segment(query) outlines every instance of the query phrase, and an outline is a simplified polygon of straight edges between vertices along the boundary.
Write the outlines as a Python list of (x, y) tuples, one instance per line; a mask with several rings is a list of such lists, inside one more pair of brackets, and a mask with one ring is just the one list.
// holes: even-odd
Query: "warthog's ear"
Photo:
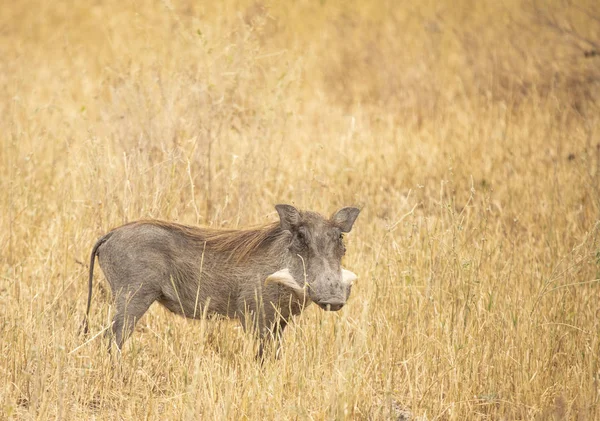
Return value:
[(286, 230), (290, 231), (294, 227), (298, 225), (300, 221), (300, 214), (298, 210), (294, 207), (290, 205), (284, 204), (279, 204), (275, 206), (275, 208), (279, 215), (281, 227), (282, 230)]
[(343, 232), (350, 232), (355, 221), (357, 217), (360, 212), (360, 209), (353, 207), (346, 207), (341, 209), (333, 215), (332, 220)]

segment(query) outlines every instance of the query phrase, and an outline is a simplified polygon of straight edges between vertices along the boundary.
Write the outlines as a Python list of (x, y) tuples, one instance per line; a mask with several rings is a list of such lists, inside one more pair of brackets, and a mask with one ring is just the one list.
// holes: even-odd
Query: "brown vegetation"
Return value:
[[(599, 417), (600, 188), (599, 69), (600, 14), (595, 2), (486, 2), (308, 1), (274, 3), (233, 0), (210, 2), (42, 2), (23, 0), (0, 7), (0, 381), (0, 419), (397, 419), (410, 413), (417, 419), (595, 419)], [(272, 205), (283, 202), (324, 212), (350, 204), (364, 208), (348, 240), (345, 266), (360, 275), (347, 305), (335, 314), (311, 308), (286, 331), (281, 359), (258, 365), (254, 358), (255, 342), (226, 321), (188, 321), (154, 306), (141, 321), (118, 363), (107, 354), (99, 333), (111, 320), (110, 294), (96, 294), (89, 343), (76, 334), (85, 308), (87, 260), (95, 239), (115, 226), (145, 217), (230, 229), (278, 220)], [(98, 289), (108, 287), (98, 275)]]

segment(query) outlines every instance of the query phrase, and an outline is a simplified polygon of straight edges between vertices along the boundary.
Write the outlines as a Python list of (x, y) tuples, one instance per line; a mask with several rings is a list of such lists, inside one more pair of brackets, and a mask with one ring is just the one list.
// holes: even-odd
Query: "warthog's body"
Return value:
[(118, 348), (133, 330), (135, 324), (156, 300), (171, 311), (189, 318), (201, 318), (206, 313), (240, 318), (244, 328), (249, 320), (263, 337), (269, 332), (280, 333), (291, 316), (299, 314), (305, 305), (313, 300), (326, 309), (337, 310), (347, 301), (354, 274), (341, 269), (340, 262), (345, 250), (341, 238), (341, 233), (349, 231), (359, 211), (355, 208), (344, 208), (328, 220), (313, 212), (300, 212), (288, 205), (277, 205), (280, 222), (249, 230), (221, 230), (193, 227), (153, 220), (135, 222), (116, 228), (98, 240), (91, 254), (87, 316), (90, 309), (94, 261), (96, 256), (111, 287), (116, 308), (112, 329)]

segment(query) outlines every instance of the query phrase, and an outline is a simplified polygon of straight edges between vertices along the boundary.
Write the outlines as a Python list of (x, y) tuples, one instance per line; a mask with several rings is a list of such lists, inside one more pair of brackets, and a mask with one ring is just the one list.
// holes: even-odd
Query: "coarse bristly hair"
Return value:
[(284, 237), (289, 234), (280, 228), (280, 222), (275, 222), (250, 228), (237, 230), (233, 229), (219, 229), (195, 226), (191, 226), (160, 220), (139, 220), (126, 225), (142, 225), (147, 224), (178, 232), (191, 240), (201, 242), (205, 242), (207, 248), (227, 254), (231, 260), (240, 262), (246, 259), (251, 255), (256, 252), (271, 244), (276, 240)]

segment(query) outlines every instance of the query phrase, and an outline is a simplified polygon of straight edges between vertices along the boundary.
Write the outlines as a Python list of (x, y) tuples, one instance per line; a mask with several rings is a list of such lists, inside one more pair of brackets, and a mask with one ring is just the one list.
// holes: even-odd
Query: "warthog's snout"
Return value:
[(345, 302), (330, 300), (332, 301), (324, 301), (316, 302), (323, 310), (330, 311), (337, 311), (341, 309), (345, 304)]
[[(332, 297), (324, 298), (310, 297), (307, 290), (309, 290), (308, 285), (302, 286), (296, 281), (290, 273), (288, 268), (284, 269), (272, 274), (266, 279), (265, 284), (272, 283), (277, 283), (290, 288), (296, 293), (298, 297), (306, 300), (315, 302), (320, 307), (324, 310), (329, 311), (338, 311), (345, 305), (346, 301), (337, 297)], [(353, 282), (357, 279), (357, 275), (349, 270), (342, 268), (342, 276), (341, 285), (345, 290), (345, 298), (348, 299)]]
[(344, 306), (348, 297), (346, 284), (344, 282), (342, 276), (326, 276), (317, 277), (314, 282), (308, 284), (308, 290), (311, 300), (324, 310), (329, 311), (338, 311)]

